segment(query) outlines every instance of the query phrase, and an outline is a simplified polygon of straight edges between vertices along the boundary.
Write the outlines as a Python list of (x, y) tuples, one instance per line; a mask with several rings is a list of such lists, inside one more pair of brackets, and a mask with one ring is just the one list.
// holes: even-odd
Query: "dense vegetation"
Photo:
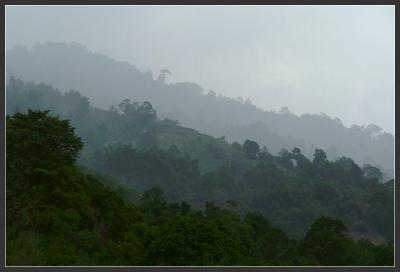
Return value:
[(272, 155), (265, 146), (261, 148), (256, 141), (247, 140), (242, 144), (236, 143), (230, 144), (223, 138), (217, 139), (180, 126), (173, 120), (159, 120), (155, 110), (148, 101), (141, 104), (126, 100), (107, 111), (91, 107), (87, 98), (74, 91), (63, 93), (45, 84), (36, 85), (11, 78), (7, 87), (7, 110), (10, 115), (19, 110), (25, 112), (28, 108), (45, 110), (49, 109), (65, 118), (71, 119), (71, 123), (75, 127), (85, 146), (79, 163), (115, 178), (126, 187), (144, 192), (155, 186), (162, 188), (168, 201), (178, 202), (185, 201), (197, 209), (204, 209), (204, 202), (212, 202), (223, 208), (231, 210), (243, 216), (249, 212), (258, 212), (270, 219), (274, 227), (282, 229), (291, 238), (301, 239), (305, 235), (309, 225), (321, 216), (329, 216), (341, 219), (349, 227), (349, 233), (352, 237), (369, 239), (375, 243), (382, 243), (393, 238), (393, 180), (384, 183), (379, 169), (369, 165), (360, 167), (350, 158), (342, 157), (334, 161), (328, 160), (325, 152), (320, 149), (315, 150), (313, 161), (309, 160), (298, 147), (290, 151), (283, 149), (276, 155)]
[(250, 100), (220, 96), (212, 91), (204, 90), (196, 84), (187, 82), (169, 84), (163, 80), (163, 76), (154, 75), (149, 71), (143, 73), (130, 64), (116, 61), (103, 55), (92, 53), (83, 46), (75, 43), (70, 44), (60, 43), (47, 43), (34, 46), (30, 49), (19, 47), (7, 51), (6, 71), (8, 76), (16, 76), (26, 81), (45, 82), (66, 90), (72, 89), (81, 91), (83, 95), (90, 97), (94, 106), (106, 109), (127, 97), (135, 101), (150, 101), (157, 110), (160, 117), (178, 120), (185, 126), (193, 128), (203, 133), (218, 137), (225, 136), (229, 142), (243, 142), (247, 139), (255, 140), (261, 145), (267, 145), (271, 154), (277, 155), (282, 147), (288, 150), (298, 147), (307, 158), (312, 159), (316, 148), (325, 150), (330, 160), (335, 160), (343, 156), (351, 157), (359, 165), (366, 163), (379, 167), (387, 179), (394, 178), (394, 136), (383, 131), (375, 125), (345, 127), (339, 119), (331, 118), (324, 114), (306, 114), (298, 116), (284, 108), (279, 113), (257, 108)]
[[(365, 240), (356, 241), (349, 238), (346, 226), (340, 220), (327, 217), (318, 218), (309, 228), (304, 238), (298, 241), (289, 239), (284, 232), (271, 226), (270, 222), (259, 213), (251, 212), (242, 217), (232, 211), (220, 208), (210, 202), (206, 202), (204, 211), (194, 210), (187, 202), (169, 203), (163, 198), (162, 189), (155, 187), (139, 195), (134, 192), (122, 194), (115, 190), (119, 186), (109, 180), (77, 167), (75, 163), (83, 144), (68, 121), (62, 120), (46, 111), (35, 111), (29, 110), (25, 113), (18, 112), (6, 118), (7, 156), (6, 166), (7, 174), (7, 265), (393, 265), (393, 243), (376, 246)], [(261, 156), (257, 151), (256, 143), (248, 142), (244, 145), (245, 154), (254, 160)], [(322, 151), (317, 151), (314, 163), (322, 169), (328, 163)], [(232, 209), (236, 206), (233, 200), (229, 202)], [(319, 170), (314, 174), (321, 175), (325, 172)], [(170, 160), (174, 163), (180, 158)], [(148, 165), (153, 163), (149, 158)]]

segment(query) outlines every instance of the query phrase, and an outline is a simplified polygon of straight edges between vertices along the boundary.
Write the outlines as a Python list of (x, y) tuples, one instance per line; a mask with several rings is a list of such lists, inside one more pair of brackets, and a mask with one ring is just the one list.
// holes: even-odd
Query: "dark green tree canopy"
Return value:
[(301, 253), (309, 257), (316, 258), (321, 265), (343, 265), (349, 262), (351, 253), (349, 245), (350, 241), (346, 234), (347, 229), (343, 222), (337, 219), (326, 217), (321, 217), (312, 224), (300, 246)]
[(346, 226), (344, 225), (342, 221), (333, 218), (322, 216), (311, 225), (310, 229), (307, 233), (307, 236), (313, 236), (319, 233), (326, 232), (330, 232), (341, 235), (345, 235), (345, 233), (347, 230)]
[[(144, 123), (148, 123), (156, 120), (157, 116), (156, 110), (153, 108), (151, 103), (147, 101), (144, 101), (140, 106), (137, 102), (133, 101), (132, 103), (130, 99), (124, 99), (118, 106), (118, 108), (124, 115), (128, 117), (133, 121)], [(117, 109), (115, 107), (111, 109), (114, 111)]]
[(379, 181), (382, 180), (383, 176), (382, 173), (379, 168), (373, 166), (368, 164), (365, 164), (362, 169), (362, 171), (364, 175), (366, 178), (370, 178), (375, 179)]
[(7, 156), (7, 162), (11, 165), (17, 163), (24, 163), (25, 167), (36, 168), (54, 169), (62, 165), (70, 165), (74, 163), (78, 156), (80, 151), (83, 146), (81, 139), (74, 134), (74, 128), (72, 128), (68, 120), (60, 120), (55, 116), (50, 115), (50, 111), (36, 111), (28, 110), (28, 113), (17, 113), (13, 116), (7, 116), (6, 122)]
[[(393, 243), (379, 246), (353, 240), (346, 235), (346, 226), (338, 219), (323, 217), (312, 224), (303, 241), (290, 240), (284, 232), (274, 227), (262, 213), (255, 212), (243, 213), (244, 217), (232, 212), (245, 203), (239, 198), (230, 199), (222, 188), (234, 189), (233, 182), (243, 169), (245, 174), (239, 182), (243, 185), (241, 193), (251, 180), (256, 183), (252, 187), (261, 197), (268, 196), (260, 202), (268, 212), (275, 210), (278, 205), (295, 212), (287, 203), (292, 202), (297, 205), (299, 196), (292, 188), (301, 190), (307, 186), (308, 176), (299, 187), (285, 180), (286, 170), (297, 175), (301, 173), (294, 169), (285, 170), (279, 158), (266, 161), (257, 156), (242, 162), (249, 165), (241, 170), (238, 164), (228, 164), (204, 175), (200, 175), (196, 161), (181, 155), (177, 147), (165, 152), (157, 149), (135, 149), (129, 145), (109, 146), (105, 153), (98, 153), (99, 162), (104, 161), (99, 169), (107, 169), (126, 174), (127, 180), (136, 177), (138, 183), (161, 185), (135, 195), (135, 202), (121, 194), (123, 188), (117, 183), (111, 182), (102, 175), (74, 164), (82, 145), (69, 122), (50, 115), (48, 111), (30, 111), (7, 117), (7, 264), (14, 265), (231, 265), (393, 265)], [(368, 201), (370, 207), (366, 216), (385, 224), (387, 216), (381, 217), (383, 204), (391, 205), (390, 192), (387, 187), (393, 188), (393, 181), (387, 184), (377, 184), (378, 188)], [(182, 199), (181, 195), (198, 194), (194, 196), (216, 193), (218, 199), (227, 199), (228, 209), (221, 207), (206, 199), (199, 199), (207, 206), (202, 210), (197, 210), (185, 202), (169, 203), (163, 195), (163, 188), (167, 189), (168, 199)], [(344, 166), (353, 164), (348, 160), (344, 160)], [(313, 191), (302, 190), (302, 196)], [(272, 192), (282, 190), (281, 196)], [(277, 186), (286, 183), (286, 188)], [(294, 154), (284, 153), (290, 157)]]
[(320, 149), (315, 149), (314, 157), (313, 162), (314, 164), (319, 165), (323, 165), (327, 163), (328, 161), (327, 156), (324, 150)]
[(258, 143), (254, 141), (246, 139), (243, 145), (243, 147), (244, 151), (249, 158), (256, 158), (258, 153), (259, 153), (260, 148)]
[(301, 154), (301, 149), (297, 147), (294, 147), (292, 151), (292, 153), (297, 155), (300, 154)]

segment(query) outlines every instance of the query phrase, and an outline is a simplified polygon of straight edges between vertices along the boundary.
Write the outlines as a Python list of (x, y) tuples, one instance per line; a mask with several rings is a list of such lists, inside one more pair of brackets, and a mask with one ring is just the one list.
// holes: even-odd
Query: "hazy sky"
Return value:
[(31, 46), (37, 42), (53, 41), (76, 42), (86, 45), (89, 50), (104, 54), (119, 60), (127, 61), (141, 70), (152, 70), (156, 77), (160, 69), (167, 68), (172, 72), (168, 82), (185, 81), (197, 82), (207, 92), (211, 90), (226, 96), (248, 98), (259, 107), (270, 110), (277, 110), (286, 105), (295, 114), (324, 112), (331, 116), (340, 118), (345, 125), (356, 124), (377, 124), (387, 131), (394, 133), (394, 6), (148, 6), (82, 7), (66, 6), (62, 7), (40, 6), (28, 7), (6, 6), (6, 46), (23, 45)]

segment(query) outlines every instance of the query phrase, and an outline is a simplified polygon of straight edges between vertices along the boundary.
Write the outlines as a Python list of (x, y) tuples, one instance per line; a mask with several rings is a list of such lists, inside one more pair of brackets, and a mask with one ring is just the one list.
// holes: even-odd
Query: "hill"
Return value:
[(169, 203), (165, 201), (159, 188), (154, 188), (143, 193), (136, 204), (122, 196), (105, 183), (102, 177), (86, 173), (76, 167), (75, 162), (83, 145), (81, 139), (76, 136), (68, 120), (61, 120), (46, 111), (35, 111), (29, 110), (25, 113), (18, 112), (6, 119), (7, 153), (6, 167), (7, 171), (6, 242), (6, 265), (25, 266), (41, 266), (78, 265), (82, 266), (167, 265), (393, 265), (393, 243), (376, 246), (365, 240), (355, 241), (349, 237), (346, 226), (339, 220), (322, 216), (311, 225), (304, 239), (297, 241), (288, 239), (285, 233), (271, 225), (267, 219), (258, 213), (249, 213), (243, 218), (232, 212), (207, 202), (204, 212), (192, 209), (187, 203)]
[(228, 142), (242, 142), (247, 139), (252, 139), (263, 145), (267, 146), (272, 154), (277, 154), (283, 148), (290, 150), (298, 146), (307, 157), (311, 158), (316, 148), (326, 150), (329, 159), (335, 160), (342, 156), (352, 157), (359, 165), (367, 163), (382, 169), (386, 179), (394, 177), (394, 138), (392, 134), (383, 131), (376, 125), (345, 127), (339, 119), (330, 117), (324, 114), (306, 114), (299, 116), (292, 114), (287, 108), (278, 113), (258, 108), (249, 100), (235, 99), (218, 95), (212, 91), (207, 93), (197, 84), (188, 82), (168, 84), (160, 77), (155, 79), (151, 71), (142, 72), (126, 62), (119, 62), (103, 55), (92, 53), (80, 44), (48, 43), (35, 45), (31, 50), (20, 46), (6, 52), (6, 70), (8, 76), (16, 76), (26, 81), (45, 82), (65, 90), (74, 89), (91, 98), (93, 105), (103, 109), (108, 109), (110, 105), (119, 103), (122, 99), (128, 98), (135, 101), (150, 101), (157, 110), (160, 117), (180, 121), (182, 125), (193, 128), (203, 133), (218, 137), (225, 137)]
[(378, 242), (393, 239), (393, 217), (394, 201), (393, 180), (383, 183), (382, 174), (378, 168), (368, 165), (361, 168), (351, 158), (343, 157), (336, 160), (329, 160), (322, 149), (315, 149), (312, 161), (303, 155), (301, 149), (295, 148), (291, 151), (283, 150), (277, 155), (272, 154), (253, 140), (230, 144), (222, 138), (215, 138), (178, 125), (176, 121), (164, 119), (160, 120), (152, 104), (146, 101), (141, 104), (133, 101), (125, 100), (109, 110), (103, 110), (91, 106), (88, 99), (73, 91), (63, 93), (48, 85), (42, 84), (25, 83), (11, 77), (7, 89), (7, 114), (14, 114), (16, 110), (24, 112), (29, 109), (42, 110), (50, 110), (64, 118), (68, 118), (85, 145), (79, 163), (115, 178), (127, 187), (137, 189), (141, 193), (155, 186), (163, 189), (168, 201), (186, 201), (198, 209), (204, 209), (204, 202), (213, 202), (226, 209), (233, 209), (242, 216), (249, 212), (257, 211), (272, 220), (274, 226), (284, 230), (290, 237), (301, 239), (306, 233), (308, 226), (321, 216), (329, 216), (338, 218), (344, 221), (353, 236), (368, 238)]

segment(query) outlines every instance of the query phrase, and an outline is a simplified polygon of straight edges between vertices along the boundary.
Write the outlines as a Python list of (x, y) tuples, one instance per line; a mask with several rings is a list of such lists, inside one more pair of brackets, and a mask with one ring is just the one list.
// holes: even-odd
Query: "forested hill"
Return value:
[(143, 192), (156, 186), (163, 189), (168, 201), (185, 201), (201, 210), (207, 201), (235, 211), (243, 216), (248, 212), (258, 212), (270, 219), (274, 227), (279, 227), (291, 237), (301, 239), (305, 235), (309, 225), (321, 216), (339, 217), (346, 224), (352, 237), (364, 237), (378, 244), (393, 239), (393, 211), (394, 207), (393, 182), (384, 179), (380, 170), (370, 165), (360, 167), (351, 158), (343, 157), (336, 160), (329, 160), (323, 149), (315, 149), (312, 160), (304, 156), (301, 149), (296, 147), (290, 151), (283, 149), (276, 155), (271, 154), (268, 149), (251, 139), (230, 144), (223, 138), (215, 138), (178, 125), (176, 121), (168, 119), (161, 120), (152, 104), (147, 101), (140, 103), (126, 99), (106, 110), (99, 109), (91, 106), (88, 99), (76, 91), (61, 92), (46, 84), (25, 83), (15, 78), (10, 78), (6, 91), (7, 114), (13, 115), (17, 112), (25, 112), (29, 109), (42, 110), (50, 110), (52, 115), (57, 114), (69, 120), (84, 144), (79, 163), (105, 174), (111, 175), (126, 186)]
[(357, 241), (349, 237), (346, 226), (339, 219), (320, 217), (310, 226), (304, 239), (297, 241), (289, 239), (285, 233), (271, 225), (267, 219), (258, 213), (251, 212), (241, 219), (235, 212), (220, 208), (209, 202), (205, 203), (205, 211), (195, 210), (185, 202), (169, 204), (163, 197), (161, 189), (154, 188), (143, 193), (137, 201), (133, 202), (116, 191), (117, 186), (104, 181), (103, 176), (90, 174), (78, 168), (74, 163), (82, 147), (81, 139), (76, 136), (68, 120), (61, 120), (45, 111), (26, 111), (6, 118), (7, 146), (6, 150), (7, 200), (6, 265), (21, 266), (78, 266), (125, 266), (148, 265), (152, 266), (195, 265), (346, 265), (393, 266), (394, 247), (392, 242), (377, 246), (365, 240)]
[(334, 160), (342, 156), (352, 157), (359, 165), (367, 163), (381, 168), (388, 178), (393, 177), (394, 168), (394, 138), (392, 134), (384, 132), (376, 125), (345, 127), (339, 119), (334, 119), (322, 114), (305, 114), (301, 116), (294, 115), (285, 109), (280, 112), (265, 111), (256, 107), (251, 101), (218, 96), (213, 91), (207, 92), (196, 84), (187, 82), (170, 84), (165, 82), (168, 70), (159, 75), (140, 71), (128, 63), (116, 61), (106, 56), (92, 53), (79, 44), (48, 43), (35, 45), (31, 50), (20, 47), (7, 51), (7, 76), (15, 76), (27, 81), (46, 82), (64, 90), (75, 89), (90, 97), (95, 106), (106, 109), (126, 98), (136, 101), (150, 101), (157, 110), (160, 117), (180, 121), (182, 125), (193, 128), (203, 133), (219, 137), (223, 136), (230, 142), (252, 139), (263, 145), (267, 145), (271, 154), (277, 154), (283, 146), (289, 151), (298, 146), (308, 158), (312, 158), (315, 148), (319, 148), (325, 150), (329, 159)]

